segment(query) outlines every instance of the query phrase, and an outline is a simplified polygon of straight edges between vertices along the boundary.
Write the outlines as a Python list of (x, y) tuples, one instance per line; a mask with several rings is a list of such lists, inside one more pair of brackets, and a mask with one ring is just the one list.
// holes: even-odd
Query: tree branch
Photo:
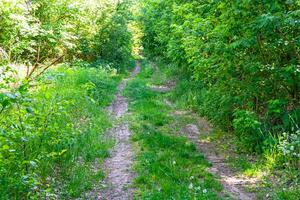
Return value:
[(59, 57), (52, 62), (43, 69), (40, 73), (35, 76), (35, 78), (39, 77), (41, 75), (49, 68), (55, 64), (61, 59), (62, 59), (64, 55), (63, 55)]

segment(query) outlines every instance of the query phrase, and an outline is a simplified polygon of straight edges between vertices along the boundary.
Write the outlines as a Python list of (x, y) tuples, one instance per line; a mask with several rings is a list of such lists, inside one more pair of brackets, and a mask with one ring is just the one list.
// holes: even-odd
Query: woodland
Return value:
[(0, 0), (0, 200), (63, 199), (154, 199), (178, 200), (201, 199), (256, 199), (293, 200), (300, 199), (300, 0), (294, 0), (114, 0)]

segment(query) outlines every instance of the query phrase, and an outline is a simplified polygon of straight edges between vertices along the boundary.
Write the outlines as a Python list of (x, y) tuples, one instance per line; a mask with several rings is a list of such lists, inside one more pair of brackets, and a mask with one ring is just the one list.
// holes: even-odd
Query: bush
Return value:
[(258, 120), (254, 112), (252, 112), (244, 110), (236, 110), (234, 113), (233, 127), (238, 138), (242, 143), (242, 145), (246, 150), (251, 151), (255, 151), (260, 152), (262, 147), (262, 143), (264, 138), (260, 129), (261, 124)]
[(296, 130), (296, 132), (294, 133), (288, 133), (284, 132), (279, 138), (279, 142), (277, 146), (281, 160), (281, 163), (279, 164), (284, 164), (286, 167), (294, 169), (295, 168), (299, 168), (300, 166), (300, 130)]

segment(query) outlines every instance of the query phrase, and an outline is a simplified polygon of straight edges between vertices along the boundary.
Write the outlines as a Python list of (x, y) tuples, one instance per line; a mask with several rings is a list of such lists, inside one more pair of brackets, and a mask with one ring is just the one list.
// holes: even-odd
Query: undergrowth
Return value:
[(111, 126), (109, 119), (104, 109), (112, 101), (119, 79), (112, 71), (92, 68), (62, 66), (47, 73), (37, 82), (35, 87), (24, 85), (1, 94), (2, 105), (7, 102), (5, 108), (0, 116), (1, 133), (0, 138), (1, 147), (0, 152), (0, 199), (67, 199), (80, 196), (82, 192), (92, 188), (94, 182), (100, 180), (104, 176), (101, 170), (92, 171), (94, 165), (101, 164), (102, 160), (108, 156), (108, 149), (112, 146), (111, 142), (104, 137), (104, 131)]

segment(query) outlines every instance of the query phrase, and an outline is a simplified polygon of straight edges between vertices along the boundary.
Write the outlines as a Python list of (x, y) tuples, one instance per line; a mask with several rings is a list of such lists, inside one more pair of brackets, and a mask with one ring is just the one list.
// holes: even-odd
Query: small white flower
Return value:
[(190, 180), (193, 180), (194, 178), (194, 176), (192, 176), (191, 175)]
[(176, 163), (176, 161), (173, 161), (173, 165), (177, 164)]
[(201, 187), (199, 186), (195, 188), (195, 190), (200, 191), (201, 189)]
[(294, 146), (291, 146), (290, 149), (292, 152), (294, 150)]
[(206, 192), (207, 194), (207, 189), (204, 189), (202, 192), (205, 194)]
[(193, 189), (193, 184), (191, 182), (188, 188), (191, 190)]
[(284, 131), (283, 136), (286, 136), (288, 134), (285, 132)]

